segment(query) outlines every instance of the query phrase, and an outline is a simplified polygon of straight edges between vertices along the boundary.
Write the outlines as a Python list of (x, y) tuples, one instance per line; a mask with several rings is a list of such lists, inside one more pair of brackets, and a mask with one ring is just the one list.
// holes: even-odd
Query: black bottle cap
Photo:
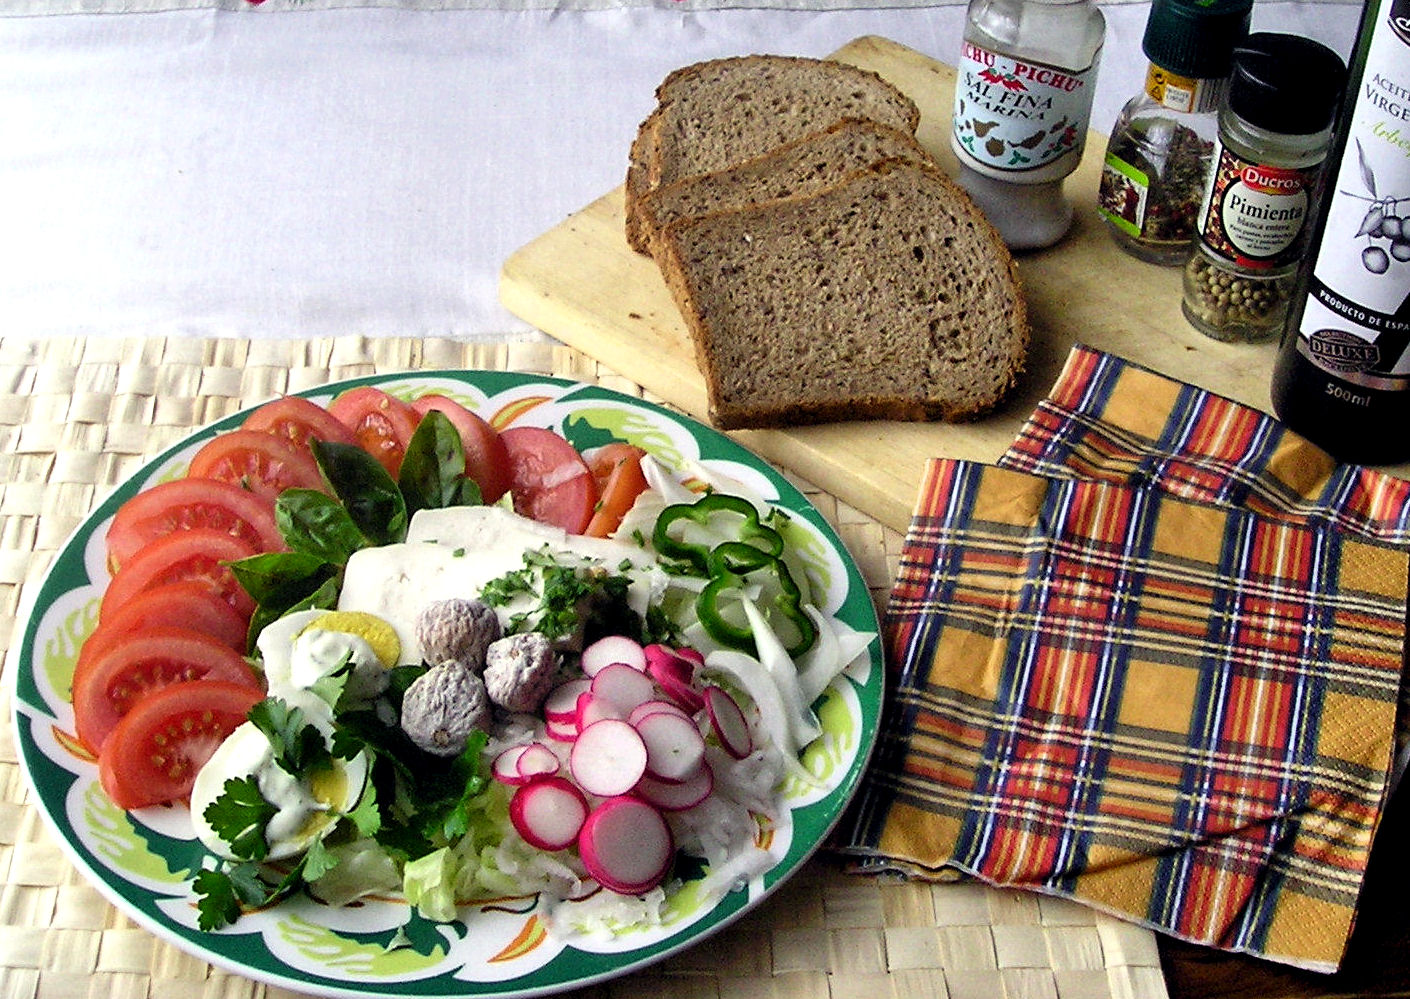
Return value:
[(1143, 39), (1143, 52), (1152, 63), (1172, 73), (1195, 79), (1223, 79), (1231, 73), (1234, 48), (1248, 35), (1253, 0), (1153, 0)]
[(1235, 51), (1228, 99), (1230, 110), (1253, 126), (1278, 134), (1307, 135), (1322, 131), (1330, 125), (1335, 115), (1346, 80), (1346, 68), (1340, 56), (1324, 45), (1306, 37), (1274, 33), (1256, 33), (1249, 36)]

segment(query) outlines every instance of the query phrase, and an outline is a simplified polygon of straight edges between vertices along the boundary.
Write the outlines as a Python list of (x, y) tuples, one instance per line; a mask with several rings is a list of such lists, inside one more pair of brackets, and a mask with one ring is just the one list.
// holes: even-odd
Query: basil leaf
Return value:
[(346, 507), (327, 494), (311, 489), (287, 489), (278, 496), (275, 505), (276, 524), (285, 542), (293, 551), (317, 556), (332, 564), (343, 566), (352, 553), (369, 545), (369, 540), (353, 520)]
[(275, 607), (285, 609), (315, 591), (337, 568), (319, 556), (303, 552), (291, 551), (263, 553), (229, 563), (230, 567), (238, 582), (261, 607)]
[(457, 430), (444, 414), (432, 410), (422, 419), (409, 443), (400, 469), (399, 484), (409, 515), (421, 509), (438, 509), (460, 504), (463, 484), (466, 480), (466, 461), (463, 443)]
[(405, 501), (400, 490), (386, 470), (369, 454), (358, 446), (311, 440), (312, 449), (322, 474), (346, 509), (352, 521), (371, 543), (378, 546), (401, 542), (405, 539), (408, 519)]

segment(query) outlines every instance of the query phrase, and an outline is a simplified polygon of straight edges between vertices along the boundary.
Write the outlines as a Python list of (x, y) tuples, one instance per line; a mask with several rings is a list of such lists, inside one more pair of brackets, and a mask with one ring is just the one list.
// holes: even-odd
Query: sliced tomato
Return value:
[(466, 475), (476, 482), (486, 503), (494, 503), (509, 490), (511, 479), (510, 462), (507, 450), (497, 431), (485, 420), (470, 410), (446, 396), (430, 394), (413, 401), (412, 406), (419, 416), (424, 417), (426, 413), (435, 410), (445, 415), (460, 434), (466, 457)]
[(74, 673), (72, 698), (77, 736), (90, 749), (99, 752), (114, 726), (144, 698), (173, 683), (205, 679), (222, 681), (262, 689), (258, 679), (242, 655), (213, 637), (187, 629), (161, 626), (115, 639), (107, 648), (82, 660)]
[(205, 478), (187, 478), (165, 482), (139, 492), (120, 506), (106, 535), (108, 569), (115, 573), (126, 560), (151, 541), (174, 531), (200, 527), (221, 530), (248, 541), (258, 552), (284, 550), (285, 544), (276, 526), (272, 500), (227, 482)]
[(197, 772), (232, 731), (246, 720), (249, 710), (264, 697), (260, 691), (240, 684), (209, 680), (192, 680), (169, 685), (140, 700), (111, 731), (98, 758), (101, 784), (114, 803), (125, 810), (187, 799)]
[(139, 594), (166, 584), (189, 580), (199, 582), (232, 606), (247, 621), (255, 609), (254, 601), (240, 585), (226, 563), (249, 557), (257, 553), (252, 545), (228, 533), (213, 528), (192, 528), (170, 533), (149, 543), (127, 560), (109, 583), (100, 605), (100, 624)]
[(583, 533), (595, 537), (608, 537), (615, 531), (638, 497), (648, 486), (641, 464), (645, 453), (641, 448), (625, 443), (613, 443), (596, 450), (587, 461), (598, 488), (599, 498), (592, 519)]
[(260, 406), (244, 422), (241, 429), (271, 433), (301, 448), (306, 448), (310, 439), (353, 445), (356, 441), (352, 431), (323, 407), (306, 398), (297, 396), (285, 396)]
[(533, 427), (511, 427), (499, 433), (510, 457), (511, 479), (510, 490), (516, 512), (535, 520), (562, 528), (570, 533), (579, 534), (589, 525), (598, 498), (596, 482), (590, 469), (570, 443), (552, 430)]
[(272, 501), (287, 488), (325, 489), (324, 483), (311, 453), (275, 435), (255, 430), (240, 429), (219, 434), (200, 449), (192, 459), (188, 473), (190, 477), (220, 480), (251, 491)]
[(120, 640), (156, 627), (177, 627), (207, 635), (238, 653), (244, 653), (248, 643), (248, 623), (232, 606), (201, 582), (188, 580), (158, 586), (138, 594), (117, 609), (92, 632), (81, 647), (75, 668), (75, 676), (85, 670), (87, 662)]
[(351, 430), (357, 443), (375, 457), (393, 478), (397, 477), (406, 448), (417, 426), (418, 416), (410, 405), (373, 386), (363, 386), (348, 391), (335, 398), (329, 408), (330, 413)]

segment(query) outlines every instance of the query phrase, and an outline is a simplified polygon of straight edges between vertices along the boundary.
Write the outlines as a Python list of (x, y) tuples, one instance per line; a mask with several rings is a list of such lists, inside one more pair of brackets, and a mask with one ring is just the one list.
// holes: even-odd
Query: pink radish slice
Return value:
[(641, 894), (658, 885), (669, 871), (674, 853), (674, 841), (669, 827), (660, 811), (652, 805), (634, 796), (618, 796), (604, 801), (589, 814), (578, 836), (579, 853), (587, 872), (605, 888), (623, 894)]
[(572, 742), (576, 740), (579, 730), (576, 720), (570, 722), (550, 721), (545, 722), (545, 734), (551, 740), (559, 742)]
[(635, 726), (643, 718), (651, 714), (663, 712), (671, 713), (690, 720), (692, 716), (674, 702), (658, 699), (654, 699), (643, 703), (632, 710), (626, 719)]
[(561, 765), (558, 756), (547, 746), (542, 743), (534, 742), (524, 746), (517, 759), (516, 766), (519, 776), (527, 780), (556, 775)]
[(590, 678), (596, 675), (602, 668), (615, 663), (624, 664), (642, 672), (647, 667), (642, 645), (627, 636), (613, 635), (599, 639), (584, 649), (581, 655), (581, 667), (585, 675)]
[(631, 790), (645, 773), (647, 757), (646, 745), (634, 726), (621, 719), (602, 719), (580, 730), (570, 753), (569, 767), (575, 781), (587, 793), (604, 797), (620, 796)]
[(658, 712), (641, 719), (635, 726), (646, 748), (646, 770), (649, 775), (665, 781), (679, 782), (687, 780), (698, 772), (704, 760), (705, 742), (694, 720), (663, 712)]
[(675, 654), (679, 657), (693, 663), (697, 666), (703, 666), (705, 661), (704, 656), (698, 650), (688, 647), (682, 647), (675, 650)]
[(712, 729), (725, 751), (735, 759), (743, 759), (753, 750), (753, 742), (748, 723), (742, 710), (734, 698), (718, 686), (710, 685), (703, 690), (705, 709)]
[(578, 838), (590, 811), (583, 793), (567, 779), (560, 777), (545, 777), (517, 789), (510, 801), (509, 810), (511, 822), (526, 842), (539, 849), (550, 851), (560, 850), (572, 845)]
[(577, 727), (580, 731), (596, 721), (608, 718), (619, 719), (624, 719), (628, 713), (614, 703), (589, 691), (581, 695), (578, 700)]
[(648, 802), (665, 811), (682, 811), (698, 805), (708, 797), (714, 788), (714, 774), (708, 763), (703, 764), (693, 777), (683, 782), (669, 782), (655, 779), (648, 775), (641, 780), (634, 792)]
[(689, 715), (694, 715), (704, 707), (704, 700), (700, 693), (688, 683), (683, 682), (670, 673), (666, 673), (656, 679), (662, 691), (669, 699), (677, 704)]
[(624, 663), (613, 663), (604, 667), (593, 676), (590, 689), (593, 696), (604, 699), (627, 713), (639, 705), (654, 698), (656, 694), (655, 684), (644, 672)]
[(491, 771), (494, 778), (502, 783), (512, 786), (516, 786), (528, 783), (530, 778), (524, 776), (518, 769), (519, 759), (528, 748), (528, 745), (516, 745), (504, 750), (497, 755), (491, 765)]
[(659, 681), (662, 675), (674, 676), (680, 682), (689, 685), (693, 683), (696, 664), (663, 645), (654, 643), (645, 647), (643, 651), (646, 672)]
[(561, 683), (551, 690), (544, 704), (545, 721), (576, 724), (578, 697), (590, 688), (590, 680), (583, 678), (577, 678)]

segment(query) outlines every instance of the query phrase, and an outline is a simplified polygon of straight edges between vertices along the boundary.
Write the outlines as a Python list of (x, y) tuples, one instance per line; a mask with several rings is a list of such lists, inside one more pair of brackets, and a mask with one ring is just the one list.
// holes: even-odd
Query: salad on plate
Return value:
[(853, 687), (873, 682), (876, 634), (839, 614), (839, 545), (768, 494), (774, 486), (747, 464), (701, 460), (651, 433), (581, 434), (582, 405), (521, 395), (479, 414), (474, 400), (434, 381), (407, 392), (359, 384), (320, 404), (295, 395), (271, 402), (164, 464), (88, 540), (103, 566), (95, 623), (76, 645), (70, 689), (72, 729), (52, 731), (76, 762), (97, 770), (81, 807), (125, 816), (140, 839), (191, 842), (195, 860), (163, 883), (163, 915), (204, 934), (260, 933), (316, 920), (378, 932), (384, 954), (412, 948), (427, 926), (468, 926), (531, 914), (511, 940), (494, 931), (494, 953), (473, 955), (472, 931), (428, 935), (478, 973), (536, 950), (544, 961), (565, 948), (623, 950), (658, 944), (740, 896), (757, 900), (764, 878), (818, 844), (825, 827), (793, 844), (794, 812), (825, 801), (829, 825), (866, 754)]

